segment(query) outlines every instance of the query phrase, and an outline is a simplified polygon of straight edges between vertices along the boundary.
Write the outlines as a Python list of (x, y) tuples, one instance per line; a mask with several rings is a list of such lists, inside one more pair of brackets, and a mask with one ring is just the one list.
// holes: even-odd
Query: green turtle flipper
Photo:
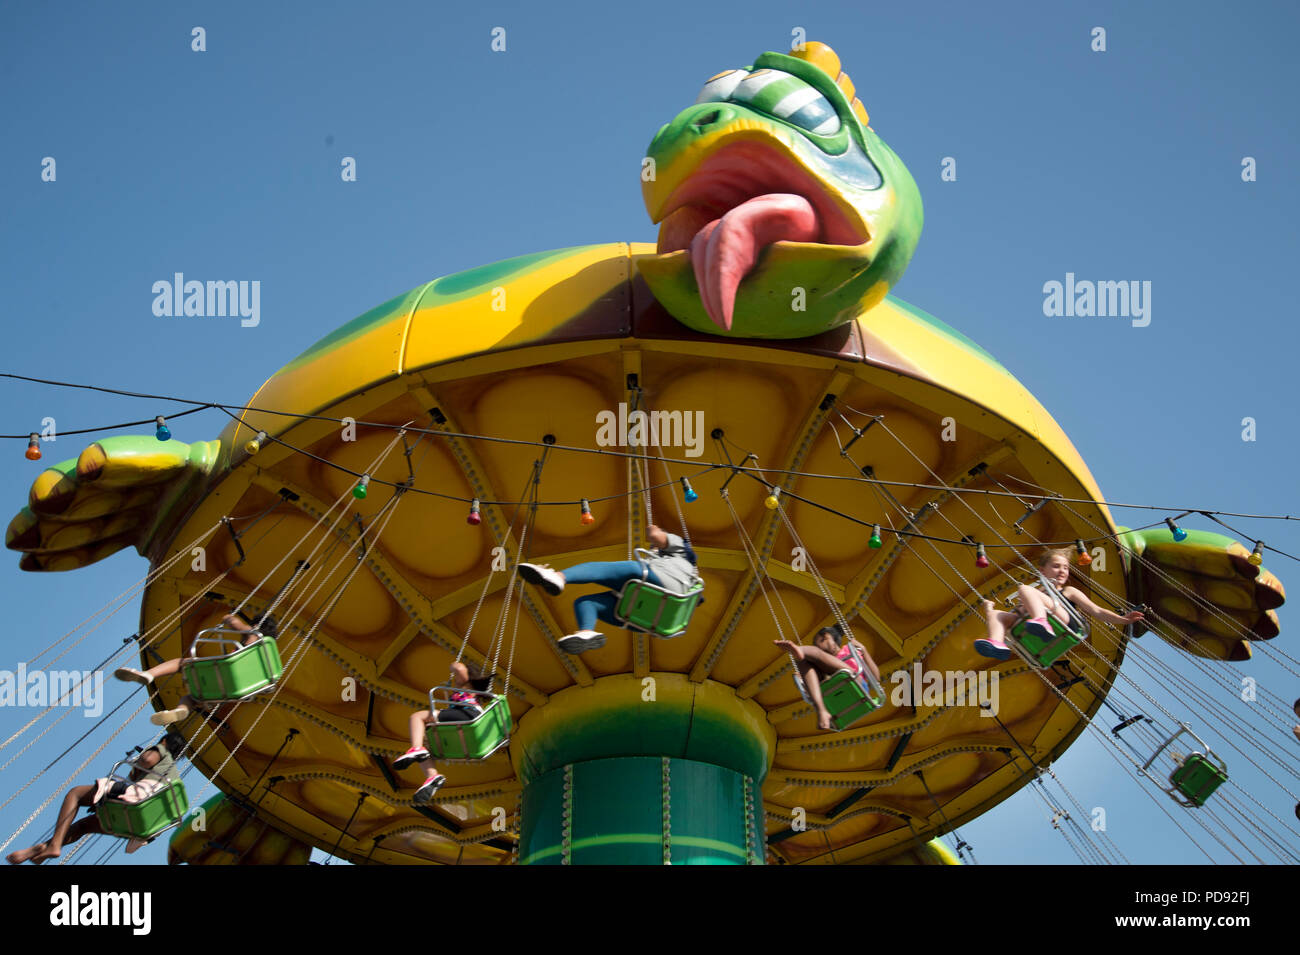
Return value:
[(108, 438), (91, 444), (78, 456), (47, 468), (32, 482), (27, 505), (11, 520), (5, 535), (5, 547), (23, 553), (19, 568), (31, 571), (71, 570), (94, 563), (128, 546), (135, 546), (142, 555), (149, 556), (153, 545), (163, 539), (204, 492), (217, 465), (221, 443), (213, 440), (191, 444), (173, 440), (158, 441), (155, 437), (130, 435)]
[(1275, 608), (1285, 602), (1285, 591), (1278, 578), (1262, 567), (1250, 564), (1251, 551), (1225, 535), (1188, 529), (1185, 540), (1176, 541), (1167, 527), (1132, 532), (1120, 527), (1119, 539), (1128, 573), (1129, 595), (1135, 603), (1146, 603), (1154, 612), (1154, 625), (1162, 637), (1187, 653), (1210, 659), (1239, 661), (1251, 658), (1250, 641), (1276, 637), (1280, 630)]

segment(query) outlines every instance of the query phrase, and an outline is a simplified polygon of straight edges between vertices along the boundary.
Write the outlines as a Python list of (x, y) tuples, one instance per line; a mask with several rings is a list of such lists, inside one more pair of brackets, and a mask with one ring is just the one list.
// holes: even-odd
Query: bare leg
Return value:
[(124, 666), (117, 669), (114, 674), (117, 679), (132, 682), (148, 684), (163, 676), (173, 675), (179, 671), (184, 663), (188, 662), (188, 658), (176, 658), (162, 663), (143, 671)]
[(804, 661), (810, 664), (818, 670), (821, 675), (830, 676), (841, 670), (851, 670), (844, 660), (815, 646), (802, 647)]
[(1021, 585), (1018, 590), (1020, 602), (1030, 619), (1045, 618), (1051, 609), (1051, 601), (1040, 591), (1026, 585)]
[(988, 639), (1000, 644), (1004, 642), (1006, 628), (1002, 620), (1002, 614), (996, 610), (994, 602), (987, 599), (981, 602), (986, 619)]
[(806, 661), (800, 661), (798, 667), (805, 686), (818, 714), (818, 727), (822, 730), (832, 730), (831, 716), (825, 705), (820, 685), (821, 676), (816, 667)]
[(819, 664), (824, 665), (824, 661), (813, 662), (819, 655), (834, 660), (835, 665), (831, 672), (843, 668), (842, 662), (816, 647), (802, 645), (786, 640), (778, 640), (773, 642), (792, 654), (795, 660), (797, 669), (809, 696), (817, 712), (819, 729), (828, 730), (832, 729), (831, 716), (825, 705), (820, 686), (820, 669)]
[(156, 680), (161, 677), (175, 674), (179, 672), (183, 665), (188, 662), (190, 658), (176, 658), (157, 665), (145, 671)]
[[(76, 835), (70, 837), (73, 820), (79, 808), (89, 806), (96, 786), (90, 785), (73, 787), (65, 796), (56, 823), (53, 835), (48, 842), (39, 843), (19, 852), (11, 853), (7, 858), (11, 865), (29, 861), (38, 864), (50, 858), (58, 858), (61, 854), (61, 849), (65, 842), (73, 841), (85, 834), (83, 824), (78, 824)], [(98, 831), (98, 823), (96, 818), (94, 831)]]
[(1063, 610), (1059, 610), (1055, 602), (1040, 591), (1022, 584), (1018, 591), (1022, 605), (1029, 614), (1030, 619), (1045, 618), (1049, 615), (1053, 616), (1066, 627), (1070, 627), (1070, 620), (1068, 616)]
[(436, 722), (436, 717), (429, 710), (424, 710), (413, 713), (409, 720), (411, 747), (415, 749), (423, 747), (426, 728), (431, 723)]
[(187, 694), (181, 698), (176, 707), (168, 710), (163, 710), (151, 715), (150, 720), (154, 725), (167, 726), (184, 720), (196, 710), (206, 713), (206, 708), (197, 703), (191, 695)]
[(983, 605), (986, 615), (989, 639), (999, 643), (1003, 643), (1008, 628), (1020, 618), (1017, 614), (1004, 611), (997, 611), (993, 602), (989, 600), (984, 600)]
[[(803, 652), (805, 648), (801, 645), (792, 641), (783, 639), (773, 641), (775, 645), (781, 647), (791, 654), (796, 661), (801, 661), (804, 657)], [(1297, 715), (1300, 716), (1300, 700), (1297, 703)]]

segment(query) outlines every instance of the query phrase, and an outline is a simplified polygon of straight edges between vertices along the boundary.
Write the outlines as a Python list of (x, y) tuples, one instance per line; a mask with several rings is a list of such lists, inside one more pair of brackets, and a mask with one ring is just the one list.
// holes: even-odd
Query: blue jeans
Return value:
[[(579, 630), (593, 630), (597, 619), (615, 626), (623, 625), (614, 615), (617, 599), (617, 593), (627, 581), (641, 578), (641, 563), (635, 560), (583, 563), (563, 571), (566, 585), (599, 584), (614, 592), (586, 595), (578, 598), (573, 602)], [(652, 569), (647, 569), (647, 582), (662, 586), (661, 582)]]

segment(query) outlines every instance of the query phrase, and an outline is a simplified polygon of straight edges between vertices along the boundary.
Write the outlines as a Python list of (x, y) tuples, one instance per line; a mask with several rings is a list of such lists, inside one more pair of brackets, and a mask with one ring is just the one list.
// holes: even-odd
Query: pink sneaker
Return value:
[(1049, 623), (1046, 617), (1032, 618), (1024, 623), (1025, 632), (1033, 635), (1044, 641), (1053, 641), (1056, 637), (1056, 633)]
[(412, 747), (393, 761), (394, 769), (403, 770), (415, 762), (424, 760), (429, 756), (429, 752), (427, 748), (421, 747)]
[(413, 803), (418, 806), (426, 805), (431, 802), (435, 794), (446, 782), (445, 776), (438, 774), (426, 780), (415, 792), (413, 798)]
[(995, 641), (987, 638), (974, 641), (974, 645), (976, 652), (983, 656), (1002, 661), (1010, 659), (1013, 652), (1003, 641)]

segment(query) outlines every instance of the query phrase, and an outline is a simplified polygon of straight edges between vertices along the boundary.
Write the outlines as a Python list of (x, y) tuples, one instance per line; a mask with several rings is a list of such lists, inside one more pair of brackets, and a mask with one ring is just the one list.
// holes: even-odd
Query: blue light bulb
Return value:
[(1182, 542), (1188, 537), (1187, 532), (1179, 526), (1175, 524), (1173, 518), (1166, 518), (1165, 521), (1171, 532), (1175, 542)]
[(684, 491), (684, 498), (687, 503), (691, 503), (697, 500), (699, 495), (693, 488), (686, 477), (681, 477), (681, 481)]
[(168, 441), (171, 437), (171, 433), (165, 421), (165, 417), (159, 416), (156, 419), (156, 438), (160, 441)]

